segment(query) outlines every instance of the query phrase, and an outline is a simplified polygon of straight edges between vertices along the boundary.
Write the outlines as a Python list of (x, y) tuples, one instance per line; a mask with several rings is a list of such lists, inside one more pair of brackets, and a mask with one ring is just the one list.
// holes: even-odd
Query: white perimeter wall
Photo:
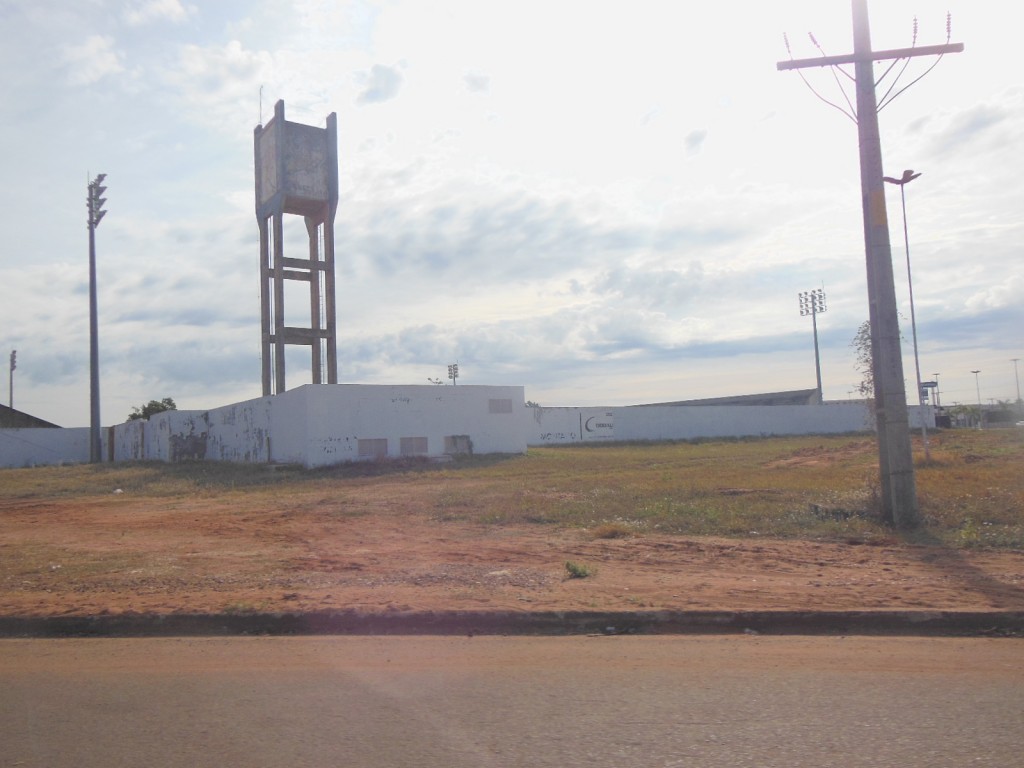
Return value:
[(0, 467), (13, 468), (87, 462), (90, 457), (90, 429), (86, 427), (69, 429), (51, 428), (0, 429)]
[[(528, 445), (536, 445), (615, 440), (683, 440), (701, 438), (813, 434), (836, 434), (873, 431), (871, 415), (864, 402), (840, 402), (818, 405), (778, 406), (637, 406), (598, 408), (531, 408), (528, 420)], [(931, 408), (910, 407), (908, 412), (912, 428), (919, 428), (922, 415), (927, 419), (929, 428), (934, 428), (934, 417)]]
[[(103, 430), (104, 459), (165, 461), (210, 460), (255, 463), (296, 463), (313, 467), (384, 456), (401, 457), (404, 437), (407, 455), (444, 456), (446, 452), (523, 453), (531, 445), (618, 440), (681, 440), (701, 438), (861, 432), (872, 430), (870, 414), (861, 401), (802, 406), (642, 406), (595, 408), (525, 408), (523, 387), (445, 386), (307, 385), (273, 397), (260, 398), (208, 411), (170, 411)], [(87, 462), (89, 457), (89, 429), (0, 429), (0, 468)], [(922, 412), (931, 429), (935, 425), (931, 409), (909, 408), (911, 427), (919, 429)], [(369, 446), (380, 453), (360, 455)]]
[(272, 461), (295, 462), (311, 467), (372, 458), (360, 453), (361, 443), (365, 452), (369, 440), (379, 449), (386, 449), (384, 456), (394, 458), (402, 455), (402, 440), (406, 440), (406, 455), (442, 456), (449, 452), (452, 438), (458, 438), (458, 453), (471, 447), (472, 453), (524, 453), (527, 447), (522, 415), (524, 410), (524, 387), (464, 385), (459, 386), (413, 385), (307, 385), (274, 397), (270, 423)]
[(166, 411), (144, 420), (125, 423), (114, 428), (114, 460), (140, 459), (169, 461), (200, 460), (294, 463), (312, 467), (383, 457), (395, 458), (404, 455), (443, 456), (457, 444), (455, 452), (494, 453), (525, 453), (526, 443), (521, 414), (525, 410), (523, 387), (467, 386), (306, 385), (273, 397), (261, 398), (209, 411)]

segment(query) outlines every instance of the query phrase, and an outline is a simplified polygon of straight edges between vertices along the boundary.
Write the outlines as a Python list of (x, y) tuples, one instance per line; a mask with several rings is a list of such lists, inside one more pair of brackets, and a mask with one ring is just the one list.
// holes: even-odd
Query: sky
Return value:
[[(259, 242), (254, 206), (253, 131), (283, 98), (288, 120), (321, 127), (338, 114), (340, 199), (336, 222), (339, 382), (362, 384), (426, 384), (459, 363), (459, 384), (523, 385), (527, 399), (549, 406), (610, 406), (814, 388), (813, 323), (799, 312), (798, 293), (823, 288), (828, 310), (817, 316), (824, 398), (850, 399), (861, 379), (851, 342), (868, 313), (856, 124), (839, 109), (853, 82), (827, 68), (780, 73), (777, 61), (801, 58), (852, 51), (850, 0), (735, 2), (468, 0), (332, 2), (328, 0), (0, 0), (0, 143), (5, 148), (0, 261), (0, 351), (17, 350), (13, 407), (66, 427), (89, 424), (89, 358), (87, 182), (106, 172), (106, 215), (96, 232), (102, 422), (114, 425), (147, 401), (171, 396), (181, 409), (206, 409), (261, 396)], [(1024, 6), (988, 0), (875, 0), (869, 3), (874, 49), (899, 48), (921, 46), (945, 43), (947, 10), (964, 53), (911, 60), (895, 85), (901, 92), (879, 115), (885, 173), (922, 172), (905, 190), (922, 378), (938, 378), (943, 405), (1018, 398), (1014, 358), (1024, 358), (1024, 79), (1016, 52)], [(887, 199), (908, 391), (913, 397), (914, 361), (899, 189), (889, 186)], [(289, 347), (287, 387), (311, 381), (307, 348)], [(306, 256), (302, 220), (287, 216), (285, 255)], [(298, 319), (307, 296), (286, 293), (286, 310)]]

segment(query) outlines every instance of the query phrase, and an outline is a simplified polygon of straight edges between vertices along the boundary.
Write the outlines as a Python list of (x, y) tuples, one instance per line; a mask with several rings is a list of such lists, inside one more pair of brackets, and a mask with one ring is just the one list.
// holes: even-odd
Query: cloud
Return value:
[(124, 19), (129, 26), (140, 26), (154, 22), (167, 21), (178, 23), (185, 21), (188, 17), (197, 13), (195, 6), (185, 6), (178, 0), (145, 0), (133, 3), (126, 8), (124, 14)]
[(356, 100), (358, 104), (369, 104), (380, 103), (392, 99), (397, 95), (402, 83), (402, 76), (397, 69), (381, 65), (374, 64), (369, 73), (362, 72), (357, 75), (357, 81), (364, 86)]
[(688, 154), (695, 154), (699, 152), (703, 146), (708, 133), (705, 129), (691, 131), (684, 139), (684, 145)]
[(490, 79), (488, 76), (474, 72), (467, 72), (464, 76), (463, 81), (468, 91), (475, 93), (483, 93), (489, 91)]
[(703, 281), (703, 267), (700, 261), (692, 261), (685, 271), (660, 269), (617, 267), (607, 272), (594, 282), (592, 289), (597, 293), (615, 297), (627, 302), (665, 310), (679, 309), (687, 300), (696, 296), (700, 293)]
[(93, 84), (107, 76), (118, 73), (124, 70), (122, 63), (123, 54), (114, 49), (114, 40), (111, 36), (93, 35), (80, 45), (65, 47), (63, 59), (68, 69), (68, 80), (70, 84), (76, 86)]
[(1024, 112), (1024, 92), (1017, 88), (1012, 88), (1001, 93), (997, 99), (975, 104), (961, 111), (925, 117), (912, 122), (908, 129), (911, 134), (924, 134), (928, 138), (930, 151), (936, 156), (944, 159), (964, 152), (966, 148), (1005, 151), (1016, 142)]
[[(239, 115), (253, 114), (252, 105), (261, 84), (275, 82), (273, 75), (276, 70), (276, 63), (271, 53), (247, 49), (236, 39), (219, 46), (207, 47), (191, 44), (183, 46), (174, 65), (163, 72), (162, 80), (179, 98), (196, 121), (224, 130), (231, 130), (239, 126)], [(246, 132), (252, 128), (245, 123)]]
[(964, 306), (973, 313), (1021, 306), (1024, 299), (1024, 275), (1016, 274), (1009, 277), (997, 283), (993, 283), (978, 290), (965, 299)]

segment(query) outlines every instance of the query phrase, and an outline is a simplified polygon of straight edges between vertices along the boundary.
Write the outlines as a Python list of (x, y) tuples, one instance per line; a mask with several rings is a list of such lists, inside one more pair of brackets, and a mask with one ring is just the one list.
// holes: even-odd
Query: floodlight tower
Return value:
[(106, 200), (102, 196), (107, 188), (102, 184), (107, 174), (99, 174), (88, 185), (87, 207), (88, 211), (89, 257), (90, 338), (90, 463), (101, 462), (102, 446), (100, 431), (100, 408), (98, 342), (98, 319), (96, 273), (95, 231), (106, 212), (102, 207)]
[(816, 315), (826, 311), (825, 295), (823, 289), (816, 289), (799, 293), (800, 312), (801, 316), (811, 315), (813, 330), (818, 401), (819, 405), (823, 400), (822, 384)]
[(9, 363), (9, 408), (13, 411), (13, 373), (16, 368), (16, 350), (12, 350), (10, 354)]
[[(311, 346), (312, 383), (323, 383), (323, 356), (326, 351), (326, 379), (329, 384), (337, 384), (336, 315), (335, 304), (334, 223), (338, 200), (337, 121), (335, 112), (327, 116), (326, 129), (285, 121), (283, 100), (275, 104), (274, 117), (264, 126), (259, 124), (254, 131), (256, 212), (260, 236), (262, 356), (262, 382), (264, 396), (285, 392), (285, 345)], [(310, 292), (310, 327), (285, 327), (284, 280), (308, 281)], [(284, 254), (283, 214), (303, 215), (308, 237), (308, 259), (286, 258)]]

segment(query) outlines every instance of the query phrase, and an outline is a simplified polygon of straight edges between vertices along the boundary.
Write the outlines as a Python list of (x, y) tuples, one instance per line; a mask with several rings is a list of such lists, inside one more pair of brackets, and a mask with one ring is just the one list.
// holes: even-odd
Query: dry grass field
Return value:
[(877, 521), (877, 463), (874, 440), (866, 436), (810, 437), (681, 443), (588, 445), (531, 449), (526, 456), (478, 457), (444, 463), (394, 461), (319, 469), (208, 464), (128, 464), (0, 470), (0, 615), (29, 615), (268, 610), (598, 609), (887, 608), (1024, 609), (1024, 430), (948, 430), (932, 436), (932, 462), (918, 458), (917, 480), (924, 524), (918, 531), (895, 531)]

